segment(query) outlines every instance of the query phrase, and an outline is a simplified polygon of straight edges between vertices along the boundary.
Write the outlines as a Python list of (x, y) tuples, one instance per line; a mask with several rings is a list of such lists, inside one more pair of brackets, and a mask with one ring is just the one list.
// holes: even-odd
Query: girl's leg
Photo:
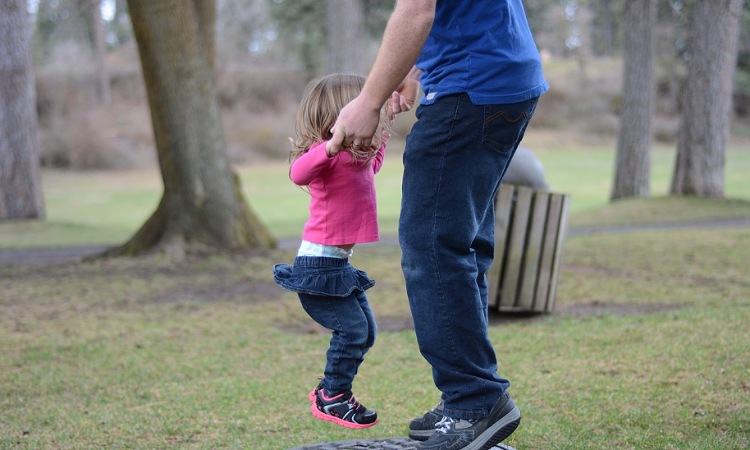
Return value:
[(299, 293), (301, 303), (306, 312), (319, 324), (332, 331), (332, 335), (327, 353), (327, 360), (323, 380), (320, 385), (325, 389), (327, 395), (334, 395), (351, 390), (354, 377), (368, 347), (374, 339), (370, 330), (370, 320), (368, 316), (369, 304), (366, 309), (362, 307), (361, 301), (356, 294), (345, 297), (333, 297), (321, 296)]
[(363, 362), (364, 354), (374, 345), (377, 334), (377, 324), (373, 313), (370, 307), (369, 302), (365, 293), (359, 291), (355, 291), (355, 294), (360, 305), (360, 307), (368, 323), (367, 330), (367, 339), (362, 352), (362, 356), (357, 363), (357, 368)]

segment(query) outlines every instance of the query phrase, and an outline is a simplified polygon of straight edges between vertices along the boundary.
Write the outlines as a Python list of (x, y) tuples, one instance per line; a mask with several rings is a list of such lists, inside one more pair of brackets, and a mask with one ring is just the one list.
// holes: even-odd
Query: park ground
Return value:
[[(380, 326), (378, 341), (367, 357), (354, 386), (358, 399), (380, 412), (379, 426), (355, 432), (310, 418), (306, 397), (322, 368), (329, 335), (306, 316), (293, 295), (273, 283), (271, 265), (293, 259), (295, 237), (304, 218), (305, 194), (278, 186), (285, 176), (284, 163), (242, 168), (243, 184), (253, 207), (280, 238), (278, 249), (196, 255), (153, 255), (137, 258), (79, 260), (80, 253), (59, 258), (62, 251), (90, 253), (128, 238), (158, 201), (158, 175), (151, 172), (45, 173), (49, 218), (45, 223), (1, 224), (0, 255), (17, 254), (0, 265), (0, 448), (218, 448), (287, 449), (324, 442), (403, 437), (409, 420), (435, 405), (437, 398), (428, 367), (417, 350), (399, 264), (400, 252), (393, 240), (397, 205), (398, 155), (390, 155), (380, 181), (384, 236), (382, 244), (360, 246), (354, 261), (378, 282), (368, 293)], [(511, 392), (525, 415), (521, 426), (507, 443), (519, 449), (600, 448), (665, 449), (742, 449), (750, 446), (750, 384), (750, 344), (746, 329), (750, 319), (750, 284), (746, 276), (750, 255), (750, 200), (746, 186), (747, 160), (744, 145), (728, 154), (727, 201), (664, 196), (670, 153), (655, 153), (655, 198), (606, 203), (606, 189), (612, 154), (583, 148), (539, 152), (553, 184), (574, 197), (554, 312), (543, 315), (492, 315), (491, 338), (497, 350), (501, 373), (512, 381)], [(39, 260), (23, 259), (35, 253), (48, 255)]]

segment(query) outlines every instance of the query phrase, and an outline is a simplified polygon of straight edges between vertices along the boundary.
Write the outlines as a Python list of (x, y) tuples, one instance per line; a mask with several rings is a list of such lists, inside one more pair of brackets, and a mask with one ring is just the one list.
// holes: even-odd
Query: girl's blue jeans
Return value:
[(302, 306), (312, 319), (332, 332), (323, 379), (321, 385), (328, 395), (334, 395), (351, 390), (353, 381), (364, 358), (365, 353), (373, 346), (377, 333), (377, 324), (364, 291), (375, 284), (366, 273), (351, 266), (347, 259), (323, 257), (299, 256), (295, 258), (294, 265), (278, 264), (274, 266), (275, 281), (283, 288), (297, 292)]
[(519, 103), (499, 105), (473, 105), (466, 93), (441, 98), (431, 105), (422, 105), (416, 110), (417, 121), (407, 138), (403, 161), (402, 201), (398, 235), (402, 253), (402, 268), (420, 352), (431, 365), (435, 384), (442, 393), (446, 415), (459, 419), (476, 419), (484, 417), (510, 384), (508, 380), (499, 376), (495, 351), (488, 335), (488, 306), (486, 273), (492, 263), (494, 248), (494, 199), (501, 180), (536, 108), (538, 98)]

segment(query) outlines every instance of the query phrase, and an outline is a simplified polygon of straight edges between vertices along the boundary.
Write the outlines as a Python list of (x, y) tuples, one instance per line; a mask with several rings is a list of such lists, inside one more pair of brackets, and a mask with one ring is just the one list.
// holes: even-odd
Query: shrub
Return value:
[(266, 68), (250, 65), (230, 64), (219, 68), (217, 76), (217, 94), (221, 107), (228, 109), (236, 109), (240, 108), (249, 111), (267, 114), (271, 112), (277, 112), (298, 101), (302, 94), (306, 81), (301, 73), (292, 69), (273, 66)]
[(261, 159), (287, 159), (290, 148), (288, 138), (294, 135), (294, 117), (297, 109), (290, 106), (284, 111), (269, 115), (246, 111), (225, 111), (223, 117), (225, 133), (231, 160), (236, 163), (248, 163)]
[(118, 146), (108, 133), (112, 128), (107, 126), (107, 115), (97, 107), (84, 113), (80, 112), (75, 114), (61, 115), (52, 119), (52, 123), (39, 132), (40, 145), (40, 161), (43, 167), (78, 169), (122, 169), (131, 168), (136, 165), (133, 154), (128, 153), (125, 146)]

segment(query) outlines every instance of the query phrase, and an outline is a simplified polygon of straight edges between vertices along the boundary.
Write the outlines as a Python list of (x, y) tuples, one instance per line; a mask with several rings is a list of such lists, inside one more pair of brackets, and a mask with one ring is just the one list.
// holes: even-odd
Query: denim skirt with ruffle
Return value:
[(293, 265), (283, 264), (274, 265), (274, 278), (277, 284), (283, 288), (294, 292), (321, 296), (348, 297), (356, 290), (365, 291), (374, 285), (375, 281), (369, 278), (367, 274), (349, 264), (348, 259), (339, 258), (308, 256), (297, 256)]

